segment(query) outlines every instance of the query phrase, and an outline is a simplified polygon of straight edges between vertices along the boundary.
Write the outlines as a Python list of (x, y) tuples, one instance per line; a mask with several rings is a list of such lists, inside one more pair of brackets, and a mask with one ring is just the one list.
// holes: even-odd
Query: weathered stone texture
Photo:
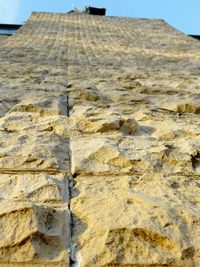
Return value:
[(76, 226), (74, 231), (74, 235), (79, 236), (78, 245), (81, 248), (79, 252), (79, 259), (84, 266), (194, 266), (195, 262), (197, 267), (199, 262), (198, 256), (194, 252), (200, 249), (199, 244), (199, 211), (196, 210), (196, 204), (199, 200), (199, 189), (198, 185), (199, 181), (193, 177), (193, 181), (189, 178), (185, 176), (163, 176), (159, 174), (146, 174), (139, 176), (108, 176), (90, 177), (84, 176), (77, 179), (76, 191), (74, 191), (74, 197), (72, 201), (72, 208), (75, 214), (74, 221)]
[(200, 266), (199, 241), (199, 216), (200, 208), (198, 199), (199, 191), (198, 181), (199, 177), (199, 102), (199, 43), (178, 32), (162, 21), (157, 20), (130, 19), (87, 17), (74, 15), (68, 17), (73, 29), (70, 33), (70, 64), (68, 70), (69, 80), (68, 89), (70, 109), (70, 119), (73, 123), (73, 135), (70, 139), (71, 157), (71, 171), (75, 178), (75, 188), (72, 192), (71, 207), (74, 225), (72, 231), (73, 242), (77, 253), (75, 258), (80, 266), (146, 266), (160, 266), (181, 267)]
[(75, 14), (34, 13), (23, 27), (12, 37), (1, 43), (0, 50), (0, 181), (0, 266), (59, 266), (101, 267), (105, 266), (148, 267), (200, 267), (200, 262), (200, 155), (199, 92), (200, 88), (199, 79), (200, 69), (199, 42), (188, 37), (172, 28), (161, 20), (155, 20), (103, 17)]
[[(0, 98), (0, 207), (0, 266), (39, 266), (43, 267), (50, 266), (69, 267), (70, 257), (71, 215), (69, 209), (69, 186), (70, 168), (69, 151), (68, 116), (69, 112), (67, 90), (67, 62), (66, 57), (59, 58), (56, 44), (60, 47), (60, 42), (57, 38), (63, 30), (59, 30), (62, 19), (61, 15), (52, 16), (52, 23), (48, 22), (50, 17), (46, 15), (35, 14), (30, 19), (16, 34), (1, 45), (0, 50), (1, 63), (0, 87), (1, 91)], [(53, 31), (53, 26), (55, 30), (53, 35), (48, 31)], [(62, 50), (66, 50), (65, 43)]]

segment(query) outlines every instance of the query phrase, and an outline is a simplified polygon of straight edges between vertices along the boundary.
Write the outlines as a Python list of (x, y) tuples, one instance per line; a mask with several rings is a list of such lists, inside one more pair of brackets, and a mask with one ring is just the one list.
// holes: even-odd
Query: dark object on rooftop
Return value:
[(0, 24), (0, 35), (7, 35), (9, 36), (16, 32), (21, 26), (22, 25), (16, 24)]
[(200, 40), (200, 35), (189, 35), (189, 36), (198, 40)]
[(68, 14), (75, 13), (79, 13), (92, 15), (105, 16), (106, 14), (106, 9), (104, 8), (97, 8), (88, 6), (88, 7), (86, 6), (85, 8), (81, 10), (75, 7), (74, 8), (74, 9), (67, 12)]
[(70, 14), (76, 12), (74, 11), (76, 10), (71, 10), (66, 13)]
[(106, 9), (104, 8), (100, 8), (90, 7), (91, 6), (87, 7), (87, 13), (91, 15), (95, 15), (104, 16), (106, 15)]

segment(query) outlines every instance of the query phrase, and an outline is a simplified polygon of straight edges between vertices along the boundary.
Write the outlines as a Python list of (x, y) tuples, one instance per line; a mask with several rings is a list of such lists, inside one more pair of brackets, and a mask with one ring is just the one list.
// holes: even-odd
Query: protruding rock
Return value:
[(194, 100), (189, 100), (187, 101), (183, 100), (181, 101), (165, 103), (162, 106), (163, 108), (174, 111), (180, 113), (189, 113), (200, 114), (200, 105), (198, 101)]
[(68, 258), (67, 251), (69, 248), (69, 220), (70, 218), (69, 213), (66, 208), (56, 208), (45, 205), (34, 205), (28, 202), (13, 202), (9, 201), (9, 203), (5, 201), (2, 205), (0, 216), (0, 223), (1, 227), (0, 236), (0, 260), (1, 264), (11, 263), (13, 267), (19, 263), (36, 264), (47, 264), (54, 263), (62, 267), (64, 262), (68, 267)]
[(77, 105), (73, 110), (71, 115), (70, 124), (71, 131), (78, 132), (82, 134), (93, 134), (98, 133), (102, 134), (104, 133), (108, 134), (116, 133), (127, 135), (133, 135), (137, 133), (139, 128), (138, 124), (134, 118), (129, 118), (126, 116), (109, 108), (105, 109), (99, 108), (92, 106), (81, 106)]

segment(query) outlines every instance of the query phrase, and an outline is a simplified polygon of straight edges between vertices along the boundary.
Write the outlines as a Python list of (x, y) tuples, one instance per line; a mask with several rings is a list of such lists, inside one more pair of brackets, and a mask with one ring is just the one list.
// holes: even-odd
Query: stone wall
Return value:
[(105, 266), (148, 267), (200, 267), (200, 122), (199, 118), (200, 110), (200, 43), (174, 29), (161, 20), (138, 19), (103, 17), (75, 14), (34, 13), (16, 34), (0, 45), (0, 197), (0, 266), (16, 266), (101, 267)]

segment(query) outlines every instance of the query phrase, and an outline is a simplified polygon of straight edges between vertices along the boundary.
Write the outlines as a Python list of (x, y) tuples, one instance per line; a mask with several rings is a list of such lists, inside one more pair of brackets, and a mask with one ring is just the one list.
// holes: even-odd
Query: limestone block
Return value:
[(42, 132), (52, 132), (57, 134), (65, 138), (69, 138), (70, 134), (70, 119), (66, 116), (60, 115), (40, 116), (40, 114), (29, 112), (14, 112), (6, 114), (4, 117), (0, 118), (0, 131), (11, 132), (22, 132), (28, 130), (32, 130)]
[(76, 177), (76, 185), (71, 204), (74, 225), (73, 232), (73, 243), (76, 248), (76, 256), (77, 264), (82, 267), (97, 266), (167, 266), (183, 267), (198, 266), (199, 262), (200, 240), (200, 229), (199, 225), (200, 211), (200, 189), (198, 177), (176, 176), (165, 176), (154, 173), (153, 175), (146, 173), (141, 176), (122, 176)]
[(123, 85), (119, 85), (112, 80), (109, 81), (111, 82), (101, 83), (98, 87), (98, 88), (102, 93), (104, 95), (109, 99), (110, 99), (110, 103), (115, 103), (119, 105), (119, 107), (123, 106), (126, 102), (127, 103), (131, 104), (133, 109), (140, 106), (145, 106), (151, 103), (153, 101), (150, 101), (150, 97), (140, 93), (141, 87), (135, 88), (130, 86), (129, 90), (126, 89), (127, 85), (121, 84)]
[(19, 202), (5, 201), (1, 202), (0, 217), (0, 262), (10, 264), (13, 266), (18, 266), (17, 263), (27, 263), (31, 264), (42, 263), (55, 263), (60, 267), (59, 263), (65, 262), (67, 267), (68, 265), (69, 235), (69, 224), (70, 216), (66, 207), (55, 208), (45, 205), (35, 205), (28, 202)]
[(77, 105), (73, 108), (70, 120), (70, 127), (72, 132), (79, 132), (83, 134), (103, 133), (114, 132), (118, 131), (120, 133), (129, 135), (133, 135), (138, 132), (139, 127), (137, 122), (133, 118), (129, 118), (122, 114), (111, 109), (104, 109), (86, 105)]
[(67, 115), (68, 113), (67, 101), (67, 97), (63, 95), (64, 96), (59, 96), (59, 95), (55, 98), (56, 97), (52, 98), (50, 97), (47, 99), (34, 99), (28, 98), (21, 101), (16, 105), (11, 108), (9, 112), (30, 112), (37, 113), (41, 116), (58, 115)]
[(5, 200), (30, 201), (33, 203), (51, 203), (56, 205), (69, 200), (68, 183), (67, 178), (62, 174), (57, 174), (55, 175), (42, 173), (38, 174), (25, 173), (27, 174), (0, 174), (0, 202)]
[(85, 103), (92, 104), (98, 107), (103, 107), (101, 108), (107, 107), (110, 100), (106, 98), (106, 96), (101, 93), (96, 87), (89, 87), (87, 81), (85, 81), (85, 84), (82, 82), (80, 87), (80, 80), (78, 80), (78, 86), (74, 85), (75, 86), (69, 85), (69, 87), (73, 87), (68, 89), (68, 91), (70, 103), (70, 106), (73, 106), (81, 104), (84, 102)]
[(182, 100), (180, 99), (175, 102), (171, 101), (173, 102), (163, 103), (162, 106), (163, 108), (167, 109), (180, 113), (189, 113), (200, 114), (200, 105), (198, 100), (194, 99)]
[(133, 137), (129, 136), (124, 137), (93, 137), (92, 139), (87, 137), (73, 138), (71, 140), (72, 162), (72, 172), (74, 175), (81, 174), (93, 174), (97, 175), (102, 174), (136, 173), (153, 172), (161, 172), (167, 174), (187, 174), (189, 175), (200, 174), (199, 155), (200, 140), (199, 136), (185, 138), (181, 138), (177, 141), (158, 141), (154, 138), (147, 136), (138, 135)]
[(22, 132), (4, 131), (0, 131), (0, 170), (33, 170), (37, 171), (41, 170), (64, 171), (69, 171), (68, 162), (68, 141), (54, 133), (48, 131), (40, 132), (33, 130), (28, 130)]
[(181, 138), (185, 138), (198, 136), (200, 133), (200, 127), (194, 120), (190, 119), (186, 120), (188, 121), (183, 120), (182, 122), (178, 121), (179, 122), (175, 121), (166, 118), (164, 121), (159, 121), (151, 120), (144, 122), (140, 122), (141, 128), (141, 130), (151, 130), (151, 136), (156, 138), (158, 140), (165, 140), (172, 141), (177, 140), (177, 141)]

